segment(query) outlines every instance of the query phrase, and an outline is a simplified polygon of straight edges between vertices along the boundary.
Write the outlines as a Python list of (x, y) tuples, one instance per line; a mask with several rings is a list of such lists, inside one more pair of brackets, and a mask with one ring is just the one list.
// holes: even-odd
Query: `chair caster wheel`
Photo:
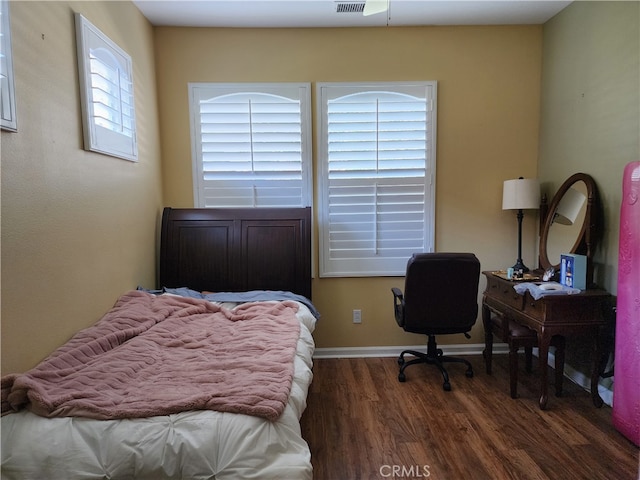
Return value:
[(445, 382), (443, 385), (443, 390), (447, 391), (451, 391), (451, 384), (449, 382)]
[(404, 373), (399, 373), (398, 377), (398, 381), (400, 382), (404, 382), (406, 381), (406, 377)]
[(471, 378), (474, 376), (474, 372), (471, 370), (467, 370), (465, 373), (466, 377)]

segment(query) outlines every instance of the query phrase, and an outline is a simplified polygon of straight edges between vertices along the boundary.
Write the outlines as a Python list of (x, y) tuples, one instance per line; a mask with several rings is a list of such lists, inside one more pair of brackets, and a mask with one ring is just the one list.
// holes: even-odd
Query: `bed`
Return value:
[(313, 330), (319, 315), (311, 301), (311, 209), (165, 209), (162, 218), (158, 285), (125, 292), (100, 321), (79, 333), (32, 370), (2, 378), (2, 479), (84, 479), (103, 478), (162, 479), (312, 479), (312, 471), (309, 447), (301, 435), (299, 421), (306, 406), (307, 391), (312, 380)]

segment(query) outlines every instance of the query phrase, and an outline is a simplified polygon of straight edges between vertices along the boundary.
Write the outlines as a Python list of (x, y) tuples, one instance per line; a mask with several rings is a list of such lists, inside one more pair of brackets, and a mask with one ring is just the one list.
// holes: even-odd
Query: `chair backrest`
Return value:
[(407, 265), (404, 294), (404, 329), (409, 332), (427, 334), (447, 334), (468, 332), (475, 323), (478, 313), (478, 289), (480, 273), (480, 262), (473, 253), (420, 253), (412, 256)]

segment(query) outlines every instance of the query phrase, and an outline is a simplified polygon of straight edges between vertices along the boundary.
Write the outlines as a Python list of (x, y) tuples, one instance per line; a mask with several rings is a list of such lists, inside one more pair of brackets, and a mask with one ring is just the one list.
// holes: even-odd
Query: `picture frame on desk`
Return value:
[(560, 273), (560, 283), (565, 286), (581, 290), (585, 290), (587, 287), (586, 281), (587, 277), (587, 258), (585, 255), (573, 254), (561, 254)]

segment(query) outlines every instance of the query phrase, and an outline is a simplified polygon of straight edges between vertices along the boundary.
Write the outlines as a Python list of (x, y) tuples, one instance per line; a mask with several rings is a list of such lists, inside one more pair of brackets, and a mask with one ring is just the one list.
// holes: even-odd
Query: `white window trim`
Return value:
[(210, 83), (188, 83), (189, 92), (190, 126), (192, 153), (192, 165), (194, 204), (197, 208), (204, 208), (206, 204), (204, 192), (203, 167), (202, 153), (199, 149), (200, 142), (198, 138), (201, 134), (199, 127), (199, 111), (197, 107), (198, 89), (215, 90), (217, 95), (221, 95), (248, 92), (266, 93), (286, 97), (285, 92), (294, 88), (301, 92), (299, 97), (301, 109), (302, 187), (301, 207), (312, 206), (312, 151), (311, 118), (311, 87), (310, 83), (223, 83)]
[(0, 26), (0, 32), (2, 36), (0, 55), (4, 57), (4, 63), (6, 67), (6, 71), (0, 71), (1, 76), (7, 80), (3, 84), (4, 88), (0, 92), (2, 99), (2, 108), (3, 112), (0, 116), (0, 127), (4, 130), (16, 132), (17, 127), (15, 97), (14, 74), (13, 70), (12, 51), (10, 17), (10, 8), (8, 0), (0, 0), (1, 21)]
[(375, 267), (363, 267), (363, 261), (359, 259), (329, 259), (328, 204), (328, 162), (327, 117), (325, 88), (358, 87), (359, 91), (375, 91), (385, 88), (389, 89), (405, 87), (423, 87), (430, 91), (432, 127), (428, 132), (427, 146), (427, 158), (425, 180), (425, 239), (424, 252), (434, 252), (435, 236), (435, 199), (437, 116), (437, 81), (428, 81), (424, 82), (381, 82), (317, 83), (316, 104), (318, 132), (318, 155), (317, 164), (319, 195), (318, 215), (319, 231), (319, 277), (405, 276), (408, 258), (384, 260)]
[[(131, 57), (95, 26), (80, 14), (76, 12), (75, 16), (78, 66), (79, 74), (85, 150), (91, 151), (132, 161), (138, 160), (133, 72)], [(91, 52), (96, 49), (104, 50), (116, 62), (126, 81), (132, 85), (130, 89), (120, 89), (119, 95), (124, 90), (130, 93), (130, 113), (131, 127), (127, 133), (120, 132), (100, 125), (93, 107), (94, 100), (93, 91), (91, 61)], [(120, 104), (117, 111), (122, 119), (123, 110)], [(124, 121), (119, 124), (124, 126)]]

